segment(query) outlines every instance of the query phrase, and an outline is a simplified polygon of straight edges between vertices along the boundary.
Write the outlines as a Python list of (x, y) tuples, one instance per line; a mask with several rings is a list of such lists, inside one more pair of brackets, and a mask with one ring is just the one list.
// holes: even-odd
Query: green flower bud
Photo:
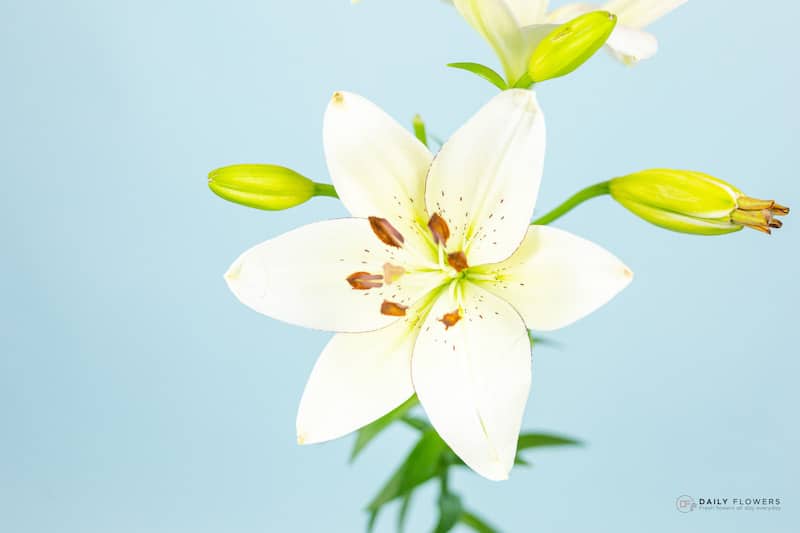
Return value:
[(629, 210), (641, 218), (656, 225), (673, 231), (703, 235), (719, 235), (733, 232), (748, 227), (770, 234), (772, 229), (780, 228), (783, 224), (775, 217), (789, 214), (789, 208), (782, 206), (771, 200), (759, 200), (748, 197), (732, 185), (706, 174), (698, 172), (666, 169), (651, 169), (612, 179), (609, 183), (609, 190), (612, 197)]
[(317, 186), (313, 181), (288, 168), (265, 164), (241, 164), (223, 167), (210, 172), (208, 178), (209, 187), (217, 195), (229, 201), (254, 208), (266, 210), (284, 210), (304, 203), (317, 194)]
[(606, 11), (595, 11), (580, 16), (556, 28), (541, 41), (534, 51), (529, 61), (528, 70), (528, 75), (533, 82), (539, 82), (567, 75), (575, 70), (585, 62), (601, 48), (611, 34), (617, 22), (617, 17)]

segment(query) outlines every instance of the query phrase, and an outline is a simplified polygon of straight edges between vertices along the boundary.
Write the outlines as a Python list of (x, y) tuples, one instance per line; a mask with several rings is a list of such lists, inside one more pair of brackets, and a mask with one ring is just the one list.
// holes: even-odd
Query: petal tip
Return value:
[(225, 272), (224, 277), (225, 281), (230, 285), (235, 282), (239, 280), (241, 275), (242, 265), (241, 261), (237, 261)]
[(297, 444), (300, 445), (304, 445), (308, 443), (308, 438), (307, 433), (300, 431), (298, 431), (297, 436)]

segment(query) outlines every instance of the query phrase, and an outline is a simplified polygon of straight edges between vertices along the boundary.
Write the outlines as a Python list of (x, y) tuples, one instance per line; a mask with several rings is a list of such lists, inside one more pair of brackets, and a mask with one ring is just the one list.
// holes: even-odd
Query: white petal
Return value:
[(373, 103), (355, 94), (337, 91), (326, 110), (323, 129), (324, 147), (330, 174), (340, 199), (354, 217), (376, 216), (387, 219), (403, 234), (408, 244), (422, 254), (433, 254), (424, 230), (427, 220), (424, 210), (424, 183), (432, 157), (428, 149), (409, 132)]
[(536, 200), (543, 169), (545, 146), (545, 131), (544, 118), (532, 91), (518, 89), (505, 91), (496, 96), (452, 136), (444, 146), (432, 164), (426, 187), (426, 203), (429, 213), (438, 213), (448, 222), (451, 233), (447, 248), (451, 252), (465, 250), (470, 265), (497, 262), (509, 256), (519, 245), (525, 235)]
[(650, 24), (683, 4), (688, 0), (611, 0), (602, 8), (617, 15), (620, 23), (631, 28), (640, 29)]
[(522, 316), (528, 328), (545, 331), (554, 330), (570, 324), (589, 314), (609, 301), (631, 282), (633, 274), (621, 261), (600, 246), (562, 230), (545, 226), (531, 226), (521, 247), (508, 259), (497, 265), (486, 265), (475, 272), (497, 276), (495, 280), (477, 282), (481, 286), (511, 303)]
[(520, 30), (522, 25), (515, 17), (508, 4), (503, 0), (455, 0), (454, 4), (461, 14), (471, 26), (482, 35), (495, 51), (503, 66), (508, 81), (514, 84), (526, 71), (529, 52)]
[(548, 22), (551, 22), (557, 24), (563, 24), (583, 14), (600, 9), (597, 5), (588, 3), (572, 3), (560, 7), (548, 13), (546, 18)]
[(548, 0), (505, 0), (515, 17), (517, 21), (520, 25), (525, 26), (541, 23), (544, 19), (548, 4)]
[(410, 319), (404, 319), (380, 330), (363, 333), (337, 333), (323, 351), (318, 360), (306, 385), (300, 404), (297, 417), (298, 444), (310, 444), (335, 439), (358, 429), (384, 415), (408, 399), (414, 392), (411, 377), (411, 354), (419, 328), (410, 324)]
[(407, 273), (391, 284), (368, 290), (354, 290), (346, 279), (355, 272), (382, 274), (384, 265), (395, 260), (396, 249), (390, 249), (375, 236), (368, 221), (363, 219), (340, 219), (320, 222), (301, 227), (251, 248), (236, 260), (225, 275), (228, 285), (241, 302), (259, 312), (282, 321), (306, 327), (334, 331), (358, 332), (378, 329), (396, 321), (397, 317), (380, 314), (381, 305), (385, 299), (409, 306), (441, 282), (441, 274), (427, 273)]
[(651, 34), (643, 31), (618, 24), (607, 41), (606, 45), (611, 54), (620, 61), (627, 65), (632, 65), (642, 60), (647, 59), (655, 55), (658, 50), (658, 43), (655, 37)]
[(439, 318), (459, 307), (458, 295), (449, 294), (441, 297), (432, 310), (418, 338), (412, 359), (412, 373), (415, 390), (433, 426), (452, 449), (468, 466), (484, 477), (494, 480), (506, 479), (513, 465), (520, 425), (529, 392), (531, 375), (531, 355), (527, 332), (521, 318), (509, 304), (476, 286), (467, 283), (463, 285), (463, 317), (447, 330)]

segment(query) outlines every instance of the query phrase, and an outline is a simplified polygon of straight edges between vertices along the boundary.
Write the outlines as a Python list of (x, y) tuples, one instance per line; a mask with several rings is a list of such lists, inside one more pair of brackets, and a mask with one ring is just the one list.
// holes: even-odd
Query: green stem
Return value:
[(318, 183), (314, 182), (315, 187), (314, 196), (324, 196), (328, 197), (339, 198), (334, 186), (330, 184)]
[(564, 215), (582, 203), (590, 199), (607, 194), (609, 194), (609, 185), (610, 181), (604, 181), (585, 188), (577, 192), (561, 204), (549, 212), (533, 221), (531, 225), (546, 225), (551, 223)]

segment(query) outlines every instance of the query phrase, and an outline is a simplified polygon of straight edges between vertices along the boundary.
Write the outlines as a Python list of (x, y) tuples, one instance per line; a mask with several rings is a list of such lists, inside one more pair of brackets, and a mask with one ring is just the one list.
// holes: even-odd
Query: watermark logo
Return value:
[(692, 511), (696, 508), (696, 504), (694, 500), (691, 496), (686, 495), (682, 495), (677, 498), (676, 503), (676, 507), (678, 511), (684, 513), (688, 513)]
[(781, 498), (775, 497), (703, 497), (695, 498), (685, 494), (678, 497), (675, 501), (675, 507), (680, 513), (719, 511), (742, 511), (746, 512), (767, 511), (781, 511), (783, 502)]

